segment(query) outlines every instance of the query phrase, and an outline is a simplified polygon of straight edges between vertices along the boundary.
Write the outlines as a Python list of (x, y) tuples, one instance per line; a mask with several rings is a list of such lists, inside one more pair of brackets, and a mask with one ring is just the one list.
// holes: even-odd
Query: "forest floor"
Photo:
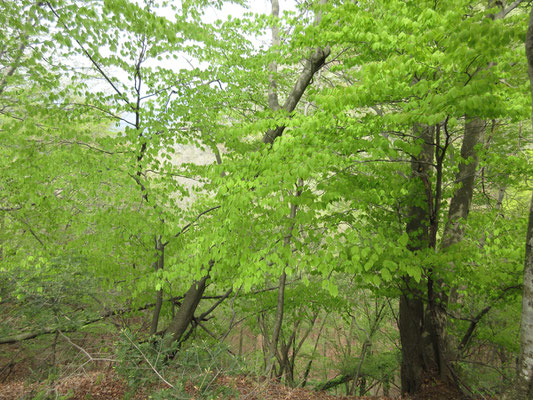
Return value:
[[(22, 380), (13, 380), (0, 384), (0, 400), (56, 399), (83, 400), (105, 400), (129, 398), (136, 400), (140, 400), (152, 398), (151, 394), (165, 388), (164, 384), (144, 386), (128, 396), (128, 389), (126, 383), (115, 375), (113, 371), (92, 371), (51, 382), (27, 384)], [(393, 398), (369, 396), (367, 397), (337, 396), (304, 388), (291, 388), (272, 381), (259, 381), (243, 376), (221, 376), (216, 379), (215, 383), (208, 394), (200, 394), (198, 388), (192, 384), (186, 384), (184, 395), (191, 399), (209, 399), (284, 400), (389, 400)], [(403, 398), (413, 400), (455, 400), (464, 399), (457, 392), (450, 388), (441, 385), (427, 384), (419, 395), (413, 397)], [(160, 394), (158, 398), (165, 399)], [(170, 395), (169, 398), (178, 398)]]

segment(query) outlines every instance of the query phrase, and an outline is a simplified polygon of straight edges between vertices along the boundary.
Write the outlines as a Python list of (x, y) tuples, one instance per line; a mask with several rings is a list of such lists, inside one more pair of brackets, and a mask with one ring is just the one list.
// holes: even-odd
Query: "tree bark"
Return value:
[[(401, 392), (411, 394), (419, 391), (425, 376), (431, 368), (427, 355), (427, 336), (425, 332), (424, 303), (422, 299), (422, 290), (420, 286), (412, 281), (411, 277), (404, 277), (403, 293), (400, 298), (399, 324), (402, 356), (401, 369)], [(430, 214), (428, 204), (428, 190), (432, 189), (429, 185), (430, 165), (433, 158), (433, 152), (434, 132), (432, 128), (425, 126), (414, 128), (415, 136), (419, 137), (423, 142), (421, 150), (417, 157), (413, 157), (411, 165), (414, 183), (410, 198), (414, 201), (409, 210), (406, 231), (409, 236), (408, 248), (413, 252), (427, 248), (430, 242), (429, 237)]]
[(182, 303), (173, 319), (169, 325), (165, 332), (165, 340), (167, 347), (172, 343), (177, 342), (180, 344), (187, 329), (193, 320), (194, 314), (205, 290), (207, 280), (209, 277), (208, 273), (201, 279), (193, 283), (193, 284), (184, 296)]
[[(270, 341), (269, 352), (267, 363), (266, 373), (270, 374), (272, 371), (274, 360), (278, 352), (278, 344), (284, 317), (284, 301), (287, 275), (284, 268), (279, 280), (279, 284), (276, 313), (272, 336), (272, 340)], [(290, 227), (287, 235), (284, 240), (284, 246), (289, 246), (291, 241), (294, 227), (294, 222)], [(296, 216), (297, 210), (297, 205), (292, 204), (289, 218), (293, 221)], [(296, 193), (296, 198), (302, 193), (299, 188)]]
[[(282, 108), (289, 114), (293, 112), (306, 89), (309, 85), (314, 75), (325, 63), (326, 58), (330, 55), (330, 47), (326, 46), (325, 48), (317, 47), (311, 54), (305, 65), (303, 70), (293, 88), (291, 92), (288, 96)], [(266, 144), (272, 145), (275, 139), (283, 134), (285, 126), (279, 126), (274, 129), (268, 130), (263, 137), (263, 142)]]
[[(527, 399), (533, 399), (533, 193), (531, 199), (529, 215), (529, 220), (526, 238), (526, 244), (523, 285), (522, 314), (521, 329), (520, 327), (521, 337), (521, 342), (519, 362), (518, 381), (517, 390), (518, 388), (520, 398)], [(530, 23), (530, 31), (532, 25)]]
[[(526, 241), (524, 271), (523, 285), (522, 316), (520, 331), (521, 335), (518, 380), (516, 387), (517, 393), (517, 398), (533, 400), (533, 194), (532, 194), (530, 206), (528, 227), (526, 237)], [(528, 64), (528, 73), (530, 81), (530, 88), (533, 96), (533, 6), (530, 13), (528, 30), (526, 36), (525, 45)], [(532, 123), (533, 121), (533, 107), (532, 109)]]
[(109, 311), (91, 319), (84, 320), (73, 326), (71, 325), (57, 325), (46, 327), (36, 331), (25, 332), (9, 336), (1, 337), (0, 340), (0, 344), (7, 344), (16, 343), (36, 338), (40, 336), (55, 333), (58, 331), (65, 333), (70, 332), (76, 332), (89, 325), (104, 320), (104, 319), (112, 316), (121, 315), (135, 311), (142, 311), (154, 307), (154, 303), (150, 303), (141, 307), (132, 309), (122, 309)]

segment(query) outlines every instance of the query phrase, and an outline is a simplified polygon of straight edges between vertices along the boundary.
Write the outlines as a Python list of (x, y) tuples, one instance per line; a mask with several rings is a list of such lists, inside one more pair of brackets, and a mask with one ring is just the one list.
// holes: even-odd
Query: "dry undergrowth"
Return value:
[[(0, 385), (0, 400), (9, 400), (32, 399), (39, 393), (48, 393), (50, 399), (57, 398), (61, 395), (66, 396), (70, 400), (100, 400), (123, 399), (127, 391), (126, 384), (111, 371), (94, 371), (61, 379), (52, 385), (45, 386), (44, 384), (26, 384), (21, 381), (12, 381)], [(354, 399), (377, 400), (388, 400), (383, 397), (354, 397), (336, 396), (303, 388), (292, 388), (284, 386), (272, 381), (259, 381), (243, 376), (222, 376), (217, 379), (216, 386), (231, 389), (232, 394), (225, 393), (208, 397), (202, 397), (197, 394), (198, 390), (191, 383), (185, 386), (191, 399), (218, 399), (267, 400), (343, 400)], [(440, 385), (428, 385), (414, 400), (443, 400), (462, 399), (459, 395), (450, 388)], [(164, 386), (144, 387), (133, 396), (134, 400), (149, 399), (151, 393), (163, 389)]]

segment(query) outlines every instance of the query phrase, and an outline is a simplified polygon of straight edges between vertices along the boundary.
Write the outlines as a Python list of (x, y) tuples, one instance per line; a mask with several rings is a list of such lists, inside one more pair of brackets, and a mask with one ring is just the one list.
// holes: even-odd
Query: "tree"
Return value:
[[(294, 15), (279, 16), (279, 2), (272, 0), (272, 16), (244, 16), (208, 24), (201, 22), (204, 8), (224, 2), (191, 1), (174, 7), (165, 2), (55, 0), (48, 2), (6, 2), (5, 24), (15, 42), (4, 41), (0, 87), (2, 139), (9, 145), (2, 148), (2, 209), (1, 256), (11, 279), (4, 292), (20, 283), (26, 288), (36, 282), (21, 280), (27, 270), (43, 265), (52, 276), (66, 265), (99, 283), (123, 302), (119, 310), (153, 307), (148, 335), (162, 335), (163, 344), (175, 351), (199, 327), (212, 336), (204, 321), (225, 300), (243, 294), (268, 291), (264, 302), (275, 306), (275, 312), (258, 306), (265, 345), (266, 370), (295, 383), (295, 359), (301, 346), (296, 340), (303, 326), (287, 307), (287, 295), (327, 291), (332, 298), (348, 287), (355, 299), (365, 292), (399, 305), (399, 326), (402, 349), (401, 377), (403, 393), (416, 393), (428, 375), (455, 385), (468, 351), (495, 310), (516, 292), (521, 257), (513, 239), (523, 228), (523, 214), (505, 195), (520, 190), (529, 170), (521, 125), (527, 113), (522, 87), (525, 62), (519, 44), (525, 15), (517, 8), (519, 2), (487, 9), (480, 2), (468, 0), (407, 2), (401, 0), (345, 2), (305, 2)], [(180, 155), (200, 148), (207, 154), (205, 163), (181, 162)], [(369, 350), (364, 346), (348, 379), (361, 376)], [(259, 47), (250, 37), (259, 37), (272, 28), (272, 46)], [(302, 338), (319, 318), (320, 306), (311, 311)], [(21, 26), (16, 17), (21, 13), (29, 17)], [(191, 63), (185, 66), (175, 61), (184, 58)], [(54, 332), (53, 325), (39, 332)]]
[[(419, 390), (425, 374), (437, 373), (443, 377), (453, 378), (447, 358), (453, 359), (444, 346), (445, 318), (438, 318), (446, 313), (448, 289), (454, 286), (453, 270), (448, 267), (449, 263), (459, 265), (467, 260), (454, 260), (464, 229), (475, 187), (476, 157), (474, 151), (483, 131), (482, 119), (491, 119), (509, 116), (516, 107), (513, 98), (518, 95), (498, 83), (511, 67), (507, 60), (512, 57), (515, 68), (520, 65), (515, 37), (507, 36), (511, 50), (499, 47), (501, 43), (479, 41), (475, 38), (501, 37), (502, 29), (516, 30), (516, 22), (487, 17), (493, 10), (484, 12), (467, 2), (458, 2), (453, 5), (417, 4), (416, 9), (402, 2), (392, 2), (381, 8), (376, 4), (343, 5), (333, 12), (331, 18), (347, 28), (341, 33), (327, 36), (340, 45), (357, 49), (349, 62), (361, 66), (351, 74), (353, 84), (337, 92), (338, 100), (322, 100), (339, 121), (339, 113), (349, 120), (368, 128), (356, 138), (363, 146), (351, 149), (352, 159), (375, 164), (367, 170), (360, 164), (354, 174), (365, 172), (380, 195), (370, 199), (381, 204), (391, 204), (386, 211), (397, 210), (397, 218), (406, 225), (407, 239), (403, 238), (397, 228), (387, 236), (395, 235), (397, 243), (405, 245), (413, 252), (410, 260), (401, 258), (406, 254), (396, 249), (397, 257), (392, 257), (387, 264), (400, 266), (395, 273), (405, 277), (400, 305), (400, 327), (404, 360), (402, 376), (403, 391), (411, 393)], [(354, 234), (355, 243), (370, 247), (363, 260), (358, 260), (367, 271), (375, 265), (385, 278), (389, 273), (381, 264), (378, 239), (375, 226), (365, 244)], [(406, 168), (384, 168), (383, 162), (397, 163), (408, 162), (406, 158), (414, 161), (411, 175), (395, 193), (390, 173), (407, 177)], [(456, 145), (462, 142), (459, 169), (456, 173)], [(501, 15), (507, 15), (518, 3), (501, 10)], [(452, 180), (461, 185), (452, 191), (447, 188)], [(361, 209), (361, 195), (352, 209)], [(375, 176), (380, 176), (385, 185), (372, 181)], [(348, 105), (352, 114), (341, 114)], [(456, 27), (454, 34), (448, 33), (450, 25)], [(350, 150), (345, 146), (343, 152), (350, 158)], [(365, 143), (365, 134), (374, 141)], [(445, 239), (439, 245), (438, 240), (443, 234)], [(477, 117), (464, 120), (464, 115)], [(446, 211), (448, 198), (452, 203)], [(329, 104), (342, 104), (337, 108)], [(408, 197), (399, 196), (403, 191)]]
[[(532, 304), (533, 292), (533, 196), (532, 194), (529, 215), (529, 222), (526, 236), (524, 269), (522, 311), (521, 330), (521, 339), (520, 354), (518, 370), (518, 383), (516, 393), (520, 398), (527, 399), (533, 398), (532, 380), (533, 372), (533, 341), (531, 337), (533, 330), (533, 324), (532, 320), (533, 312)], [(528, 73), (530, 82), (531, 92), (533, 95), (533, 7), (530, 12), (528, 30), (526, 36), (525, 43), (526, 55), (528, 63)], [(533, 121), (533, 111), (532, 113), (532, 123)]]

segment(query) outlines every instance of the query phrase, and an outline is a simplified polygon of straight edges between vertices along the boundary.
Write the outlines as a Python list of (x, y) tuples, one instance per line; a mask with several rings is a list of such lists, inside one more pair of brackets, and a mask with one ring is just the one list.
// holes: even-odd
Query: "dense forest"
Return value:
[(531, 1), (512, 0), (0, 0), (0, 399), (330, 399), (349, 398), (474, 399), (533, 399), (533, 137), (532, 133), (533, 17)]

